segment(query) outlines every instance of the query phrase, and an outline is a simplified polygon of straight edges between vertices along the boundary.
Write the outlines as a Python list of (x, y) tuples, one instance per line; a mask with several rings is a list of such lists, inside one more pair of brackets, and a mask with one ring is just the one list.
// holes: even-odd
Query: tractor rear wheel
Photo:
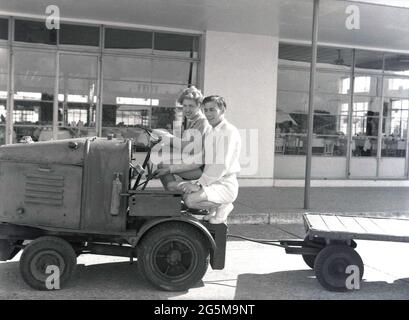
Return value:
[(59, 289), (65, 285), (71, 277), (75, 270), (76, 266), (76, 254), (72, 246), (66, 241), (57, 237), (45, 236), (36, 239), (26, 246), (20, 258), (20, 271), (23, 278), (26, 283), (33, 288), (39, 290), (44, 290)]
[(138, 267), (143, 276), (153, 285), (163, 290), (170, 291), (184, 291), (190, 288), (202, 279), (207, 270), (209, 262), (209, 250), (207, 241), (202, 232), (185, 223), (165, 223), (153, 228), (143, 238), (138, 246)]

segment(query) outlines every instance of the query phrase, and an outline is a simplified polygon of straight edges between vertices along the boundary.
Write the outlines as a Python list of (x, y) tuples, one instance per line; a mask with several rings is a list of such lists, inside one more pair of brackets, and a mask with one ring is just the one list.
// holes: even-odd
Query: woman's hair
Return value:
[(183, 104), (183, 100), (185, 99), (189, 99), (195, 101), (196, 104), (199, 105), (201, 104), (203, 99), (203, 95), (201, 91), (194, 86), (187, 87), (189, 88), (184, 89), (177, 100), (177, 103), (181, 105)]
[(203, 105), (209, 102), (215, 102), (217, 106), (221, 109), (223, 108), (226, 109), (227, 107), (226, 103), (223, 97), (216, 95), (210, 95), (205, 97), (202, 102)]

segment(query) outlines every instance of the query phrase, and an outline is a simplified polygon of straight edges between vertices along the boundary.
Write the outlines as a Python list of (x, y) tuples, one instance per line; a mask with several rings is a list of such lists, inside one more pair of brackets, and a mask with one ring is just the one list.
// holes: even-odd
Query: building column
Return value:
[(240, 185), (273, 186), (274, 152), (277, 80), (278, 52), (278, 37), (238, 33), (207, 31), (205, 37), (203, 82), (205, 95), (219, 94), (226, 99), (227, 107), (226, 118), (242, 132), (242, 154), (241, 159), (242, 169), (240, 180)]

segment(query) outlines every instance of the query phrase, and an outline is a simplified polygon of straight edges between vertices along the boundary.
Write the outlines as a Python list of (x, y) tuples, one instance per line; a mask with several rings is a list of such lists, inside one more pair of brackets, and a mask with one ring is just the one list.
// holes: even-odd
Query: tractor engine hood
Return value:
[(84, 158), (84, 148), (88, 138), (79, 138), (77, 139), (71, 139), (55, 141), (51, 141), (31, 143), (24, 143), (8, 145), (4, 145), (0, 147), (0, 161), (26, 162), (35, 163), (47, 163), (51, 164), (55, 163), (59, 164), (78, 165), (82, 165)]

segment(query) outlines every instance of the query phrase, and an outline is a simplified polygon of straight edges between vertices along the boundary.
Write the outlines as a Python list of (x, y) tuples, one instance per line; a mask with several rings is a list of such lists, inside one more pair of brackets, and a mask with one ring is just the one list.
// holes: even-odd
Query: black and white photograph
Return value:
[(409, 0), (0, 0), (0, 300), (139, 300), (156, 319), (234, 316), (259, 319), (261, 301), (374, 300), (409, 300)]

